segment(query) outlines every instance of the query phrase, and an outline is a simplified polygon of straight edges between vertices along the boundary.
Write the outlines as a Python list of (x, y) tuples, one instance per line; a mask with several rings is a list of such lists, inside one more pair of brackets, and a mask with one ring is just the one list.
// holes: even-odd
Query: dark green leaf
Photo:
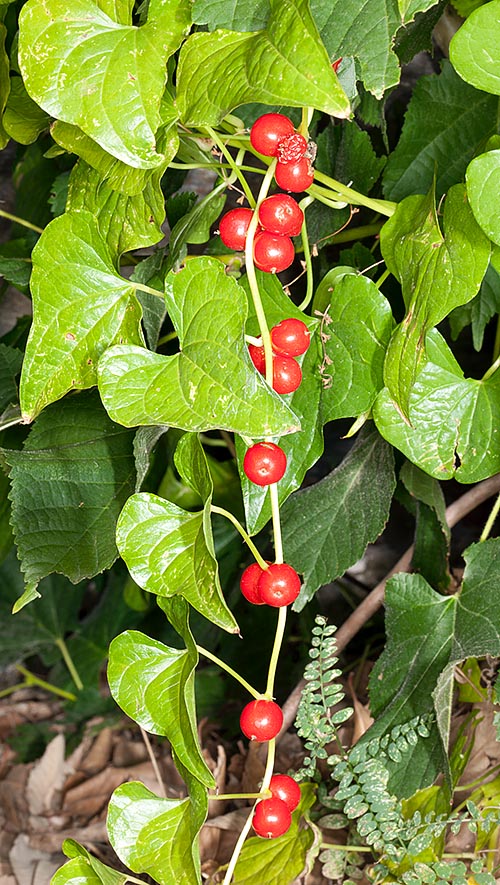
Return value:
[[(311, 599), (318, 588), (340, 576), (362, 556), (367, 545), (375, 540), (382, 531), (387, 520), (395, 482), (392, 450), (383, 442), (373, 426), (364, 428), (352, 449), (339, 466), (321, 481), (294, 494), (284, 506), (282, 512), (283, 536), (286, 560), (300, 573), (304, 573), (304, 584), (294, 608), (299, 611)], [(361, 512), (364, 519), (358, 519)]]
[(215, 188), (196, 204), (184, 215), (177, 222), (171, 232), (169, 240), (169, 265), (176, 270), (185, 257), (187, 244), (192, 243), (198, 244), (207, 242), (210, 236), (210, 229), (219, 216), (224, 206), (226, 198), (225, 192), (225, 185)]
[(496, 314), (500, 313), (500, 275), (491, 261), (478, 293), (468, 304), (456, 308), (449, 316), (449, 320), (453, 339), (457, 338), (461, 331), (468, 325), (472, 325), (472, 338), (475, 351), (480, 351), (483, 345), (484, 332), (488, 323)]
[(11, 511), (10, 502), (8, 498), (9, 484), (9, 480), (0, 468), (0, 564), (4, 560), (11, 548), (13, 543), (13, 537), (10, 523)]
[(21, 351), (15, 348), (0, 344), (0, 413), (8, 406), (16, 403), (18, 398), (18, 391), (16, 379), (21, 369), (23, 356)]
[(8, 135), (16, 141), (25, 145), (30, 144), (36, 140), (40, 134), (49, 127), (50, 117), (31, 98), (27, 92), (21, 77), (12, 77), (9, 95), (2, 120), (3, 127)]
[(55, 401), (72, 389), (91, 387), (96, 383), (96, 363), (102, 352), (116, 341), (126, 341), (138, 345), (143, 342), (140, 327), (140, 307), (135, 296), (135, 287), (116, 273), (109, 249), (99, 233), (96, 221), (90, 213), (81, 211), (59, 216), (48, 225), (33, 251), (33, 270), (31, 284), (34, 307), (34, 319), (27, 346), (21, 381), (21, 405), (25, 422), (30, 422), (48, 404)]
[[(311, 106), (335, 116), (346, 117), (350, 111), (349, 103), (332, 68), (310, 12), (307, 0), (270, 0), (271, 13), (265, 30), (247, 33), (220, 30), (214, 35), (200, 32), (190, 36), (181, 51), (177, 78), (178, 88), (177, 99), (182, 120), (187, 125), (216, 125), (226, 114), (239, 105), (249, 102), (295, 106)], [(272, 69), (272, 77), (267, 76)]]
[(70, 397), (48, 409), (37, 421), (27, 439), (22, 452), (3, 450), (4, 457), (11, 468), (12, 523), (24, 574), (30, 588), (34, 588), (40, 579), (54, 571), (63, 573), (75, 583), (110, 567), (118, 555), (114, 538), (117, 517), (135, 482), (135, 467), (133, 455), (133, 434), (112, 423), (102, 408), (96, 393)]
[(381, 250), (388, 267), (401, 283), (407, 314), (393, 334), (387, 351), (384, 369), (385, 384), (398, 407), (407, 418), (411, 391), (424, 351), (426, 332), (436, 325), (454, 308), (471, 300), (477, 292), (487, 268), (490, 254), (490, 244), (475, 220), (466, 200), (463, 185), (457, 185), (450, 189), (445, 202), (442, 233), (439, 225), (432, 190), (428, 196), (408, 196), (398, 207), (394, 215), (386, 222), (381, 232)]
[(444, 590), (450, 585), (450, 575), (448, 565), (450, 533), (445, 516), (445, 502), (441, 487), (437, 481), (407, 461), (401, 470), (400, 477), (410, 495), (415, 499), (415, 513), (416, 523), (412, 569), (420, 574), (436, 589)]
[(386, 440), (402, 451), (409, 459), (423, 470), (438, 479), (455, 477), (462, 482), (475, 482), (500, 471), (500, 455), (496, 439), (500, 418), (500, 402), (499, 397), (500, 371), (485, 381), (466, 378), (445, 342), (437, 332), (430, 332), (426, 338), (427, 356), (420, 369), (410, 397), (409, 415), (411, 426), (402, 419), (386, 388), (380, 393), (374, 405), (373, 416), (379, 430)]
[(477, 88), (498, 95), (500, 92), (500, 0), (493, 0), (472, 13), (454, 36), (450, 44), (450, 60), (457, 72), (464, 80)]
[(421, 77), (416, 84), (406, 114), (402, 133), (396, 148), (389, 157), (383, 176), (384, 192), (388, 199), (398, 201), (411, 194), (428, 192), (435, 177), (437, 197), (447, 192), (451, 186), (463, 180), (467, 165), (495, 130), (494, 122), (498, 100), (484, 92), (479, 92), (461, 79), (447, 60), (440, 74)]
[(495, 196), (500, 186), (500, 150), (492, 150), (477, 157), (469, 164), (466, 175), (467, 195), (476, 220), (486, 235), (498, 245), (500, 245), (500, 224), (495, 205)]
[(247, 301), (243, 291), (236, 281), (226, 275), (222, 263), (210, 258), (192, 258), (180, 272), (168, 276), (166, 287), (167, 308), (179, 338), (180, 353), (169, 357), (151, 353), (142, 348), (122, 346), (110, 348), (99, 363), (99, 387), (105, 406), (114, 419), (128, 426), (143, 424), (164, 424), (194, 431), (220, 428), (257, 438), (294, 431), (299, 427), (297, 418), (280, 397), (270, 390), (253, 367), (244, 340)]
[(262, 29), (266, 26), (270, 13), (269, 0), (194, 0), (193, 7), (193, 21), (198, 24), (206, 24), (210, 31), (220, 28), (230, 28), (231, 30), (250, 31)]

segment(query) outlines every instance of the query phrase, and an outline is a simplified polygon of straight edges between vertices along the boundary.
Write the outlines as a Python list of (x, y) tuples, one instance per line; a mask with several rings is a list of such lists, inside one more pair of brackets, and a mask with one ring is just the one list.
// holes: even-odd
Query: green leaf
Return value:
[(184, 481), (198, 493), (204, 502), (203, 511), (191, 513), (169, 501), (148, 493), (138, 493), (129, 498), (119, 518), (117, 529), (117, 545), (132, 577), (139, 586), (161, 597), (184, 596), (187, 601), (207, 618), (230, 632), (238, 632), (238, 627), (223, 598), (219, 580), (210, 520), (212, 484), (203, 450), (195, 435), (187, 435), (180, 441), (176, 454), (176, 464)]
[(472, 337), (474, 349), (479, 352), (483, 346), (484, 332), (487, 324), (495, 315), (500, 313), (500, 275), (493, 264), (491, 260), (478, 293), (468, 304), (456, 308), (449, 316), (449, 320), (453, 339), (456, 340), (461, 331), (468, 325), (472, 325)]
[(411, 194), (428, 192), (436, 177), (436, 190), (438, 197), (447, 192), (451, 186), (463, 180), (467, 165), (494, 131), (498, 100), (484, 92), (479, 92), (461, 79), (447, 60), (440, 73), (422, 77), (416, 83), (406, 114), (402, 132), (395, 150), (390, 154), (383, 176), (384, 193), (389, 200), (399, 201)]
[(9, 96), (10, 88), (10, 79), (9, 75), (10, 69), (10, 62), (5, 47), (5, 43), (7, 36), (7, 30), (4, 24), (0, 22), (0, 150), (6, 146), (9, 139), (9, 135), (4, 128), (3, 121), (3, 116)]
[(199, 866), (193, 855), (197, 848), (196, 835), (201, 824), (193, 819), (190, 799), (160, 799), (138, 782), (130, 782), (119, 787), (114, 791), (109, 804), (107, 824), (110, 842), (121, 861), (136, 873), (146, 873), (161, 885), (171, 885), (173, 880), (178, 885), (201, 885)]
[(323, 358), (321, 373), (324, 386), (321, 401), (323, 422), (345, 417), (356, 417), (370, 410), (383, 384), (383, 368), (386, 350), (390, 339), (394, 324), (389, 303), (370, 279), (360, 275), (346, 274), (337, 280), (335, 268), (323, 278), (319, 288), (335, 289), (329, 297), (330, 302), (322, 321)]
[(248, 31), (263, 29), (266, 25), (269, 17), (269, 0), (194, 0), (192, 14), (194, 23), (207, 25), (210, 31), (220, 28), (230, 28), (231, 30)]
[(415, 517), (416, 521), (414, 547), (411, 569), (421, 574), (433, 587), (445, 591), (451, 581), (448, 564), (449, 554), (450, 532), (446, 519), (444, 495), (438, 482), (409, 462), (405, 462), (400, 473), (400, 478), (415, 503)]
[(48, 409), (37, 421), (29, 435), (22, 451), (3, 450), (3, 454), (10, 468), (12, 511), (12, 523), (24, 574), (30, 587), (35, 587), (42, 577), (55, 571), (65, 574), (74, 583), (93, 576), (112, 565), (118, 555), (115, 542), (115, 527), (119, 512), (128, 496), (134, 490), (135, 468), (133, 453), (133, 434), (112, 423), (104, 411), (95, 392), (70, 397)]
[(438, 479), (447, 479), (454, 476), (461, 482), (476, 482), (500, 471), (500, 456), (496, 439), (500, 418), (500, 403), (499, 399), (500, 371), (485, 381), (466, 378), (445, 342), (437, 332), (431, 332), (426, 338), (427, 356), (420, 369), (410, 397), (409, 412), (411, 427), (402, 419), (386, 388), (380, 393), (374, 405), (373, 416), (379, 431), (385, 439), (405, 454), (409, 459), (423, 470)]
[[(318, 588), (340, 576), (362, 556), (367, 545), (378, 537), (386, 524), (395, 483), (393, 454), (372, 426), (364, 428), (351, 450), (340, 465), (321, 481), (294, 494), (282, 509), (282, 523), (285, 558), (298, 572), (304, 574), (304, 583), (293, 609), (301, 610), (312, 597)], [(363, 513), (363, 520), (359, 519), (359, 513)]]
[(46, 227), (33, 252), (33, 268), (31, 283), (34, 308), (34, 319), (27, 346), (20, 387), (21, 405), (24, 421), (32, 421), (46, 405), (60, 398), (71, 389), (91, 387), (96, 383), (96, 363), (103, 351), (118, 340), (140, 345), (143, 341), (140, 326), (140, 307), (136, 298), (134, 286), (117, 274), (107, 245), (99, 233), (95, 219), (90, 213), (80, 211), (59, 216)]
[(164, 236), (161, 226), (165, 218), (164, 201), (159, 184), (162, 171), (155, 170), (150, 177), (143, 192), (135, 195), (127, 195), (111, 189), (101, 178), (100, 173), (88, 166), (83, 160), (79, 160), (73, 169), (70, 177), (66, 209), (70, 212), (84, 211), (93, 215), (97, 224), (100, 235), (107, 246), (114, 262), (125, 252), (148, 247), (160, 241)]
[(487, 268), (490, 254), (490, 244), (475, 220), (465, 198), (463, 185), (457, 185), (449, 190), (445, 203), (442, 234), (439, 225), (432, 191), (426, 196), (412, 196), (404, 200), (381, 230), (381, 249), (388, 268), (401, 283), (407, 314), (393, 334), (387, 351), (384, 369), (385, 384), (402, 414), (407, 418), (411, 391), (424, 351), (425, 333), (436, 325), (454, 308), (471, 300), (477, 292)]
[(63, 843), (63, 852), (72, 859), (58, 870), (52, 879), (50, 885), (125, 885), (129, 880), (129, 876), (111, 868), (94, 857), (82, 846), (73, 839), (66, 839)]
[(18, 398), (18, 391), (16, 379), (21, 369), (23, 357), (22, 352), (16, 348), (10, 347), (0, 343), (0, 413), (8, 406), (17, 402)]
[(160, 124), (160, 105), (165, 85), (167, 60), (177, 50), (190, 24), (189, 4), (184, 0), (150, 0), (147, 24), (139, 28), (114, 22), (93, 0), (73, 0), (70, 8), (65, 0), (48, 0), (42, 5), (36, 0), (28, 0), (20, 14), (19, 63), (28, 93), (48, 114), (79, 127), (109, 153), (131, 166), (144, 169), (161, 165), (164, 159), (155, 149), (155, 134)]
[(500, 186), (500, 150), (493, 150), (475, 158), (468, 166), (466, 175), (467, 195), (476, 220), (486, 235), (498, 245), (500, 245), (500, 223), (495, 206), (495, 196)]
[(388, 582), (385, 596), (387, 640), (386, 648), (370, 675), (370, 707), (376, 722), (367, 733), (367, 738), (386, 733), (395, 725), (433, 710), (432, 692), (439, 686), (434, 701), (442, 738), (446, 748), (449, 729), (451, 693), (443, 691), (444, 679), (449, 673), (449, 665), (470, 657), (497, 656), (500, 652), (500, 539), (492, 539), (468, 548), (464, 555), (467, 564), (461, 591), (453, 596), (441, 596), (434, 591), (421, 576), (398, 574)]
[(10, 502), (8, 498), (9, 484), (8, 478), (0, 468), (0, 563), (2, 563), (12, 547), (13, 539), (12, 531), (10, 523), (11, 511)]
[[(178, 90), (177, 99), (182, 121), (187, 125), (215, 125), (235, 107), (248, 102), (259, 102), (265, 104), (284, 104), (291, 107), (311, 106), (337, 117), (347, 117), (350, 112), (349, 102), (334, 73), (310, 12), (307, 0), (270, 0), (271, 14), (265, 30), (247, 33), (221, 30), (214, 34), (200, 33), (192, 34), (181, 50), (177, 79)], [(267, 75), (272, 69), (272, 77)]]
[(7, 135), (22, 144), (26, 145), (36, 141), (40, 133), (49, 128), (50, 117), (31, 99), (27, 92), (21, 77), (12, 77), (10, 85), (10, 90), (2, 119), (2, 123)]
[(113, 419), (127, 426), (143, 424), (164, 424), (192, 431), (203, 431), (220, 428), (257, 438), (298, 430), (298, 420), (282, 399), (269, 389), (252, 365), (244, 340), (244, 328), (247, 311), (247, 302), (244, 292), (235, 280), (226, 276), (223, 264), (213, 259), (200, 257), (191, 259), (179, 273), (169, 275), (166, 284), (167, 309), (178, 335), (181, 352), (173, 356), (161, 356), (137, 347), (118, 346), (110, 348), (101, 360), (99, 367), (99, 387), (104, 405)]
[(288, 885), (299, 877), (305, 870), (308, 853), (314, 843), (314, 830), (310, 827), (301, 828), (300, 823), (302, 816), (315, 802), (315, 785), (308, 783), (301, 787), (302, 798), (300, 804), (292, 816), (292, 823), (286, 834), (277, 838), (265, 840), (258, 837), (253, 837), (246, 840), (236, 865), (233, 881), (234, 885), (270, 885)]
[(209, 240), (212, 225), (218, 219), (226, 201), (225, 187), (227, 185), (223, 184), (216, 187), (202, 199), (194, 204), (175, 224), (171, 232), (169, 240), (169, 268), (178, 269), (187, 252), (186, 245), (190, 243), (195, 244), (205, 243)]
[[(194, 642), (190, 635), (189, 649), (171, 648), (137, 631), (126, 631), (112, 641), (109, 652), (108, 679), (112, 696), (126, 714), (148, 732), (166, 736), (177, 756), (188, 770), (207, 787), (214, 787), (214, 779), (204, 761), (197, 736), (194, 691), (194, 672), (198, 659)], [(187, 606), (184, 602), (184, 620), (187, 625)], [(176, 599), (175, 604), (179, 607), (181, 601)]]
[(471, 14), (463, 25), (456, 33), (451, 41), (449, 50), (451, 62), (462, 79), (480, 89), (497, 95), (500, 94), (500, 0), (492, 0)]

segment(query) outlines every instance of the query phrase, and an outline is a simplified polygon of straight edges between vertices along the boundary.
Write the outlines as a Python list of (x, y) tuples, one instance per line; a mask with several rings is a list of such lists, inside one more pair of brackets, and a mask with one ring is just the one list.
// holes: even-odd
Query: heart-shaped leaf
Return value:
[(215, 125), (230, 111), (239, 105), (251, 102), (292, 106), (311, 106), (337, 117), (347, 117), (350, 112), (349, 102), (335, 74), (310, 12), (308, 0), (270, 0), (271, 13), (266, 28), (254, 33), (220, 30), (213, 34), (200, 32), (192, 35), (186, 42), (180, 53), (177, 82), (178, 86), (177, 100), (183, 122), (187, 125)]
[(486, 235), (498, 245), (500, 245), (500, 223), (496, 199), (500, 186), (500, 150), (494, 150), (479, 156), (472, 160), (467, 169), (466, 175), (467, 193), (470, 204), (476, 220)]
[(122, 785), (115, 790), (109, 803), (107, 825), (110, 842), (121, 861), (135, 873), (146, 873), (161, 885), (201, 885), (199, 862), (193, 856), (198, 851), (196, 836), (201, 824), (193, 819), (192, 800), (188, 798), (180, 799), (163, 799), (156, 796), (140, 783), (133, 782)]
[(381, 250), (388, 267), (401, 283), (407, 314), (393, 334), (387, 351), (384, 369), (384, 381), (392, 397), (404, 416), (408, 417), (410, 394), (424, 350), (425, 334), (436, 325), (454, 308), (471, 300), (477, 292), (488, 266), (491, 244), (475, 220), (466, 198), (463, 185), (456, 185), (450, 189), (445, 202), (442, 233), (438, 222), (433, 190), (426, 196), (411, 196), (402, 201), (394, 214), (386, 223), (381, 232)]
[(454, 67), (462, 78), (467, 82), (486, 92), (500, 95), (500, 0), (492, 0), (473, 12), (455, 34), (450, 44), (450, 59)]
[(73, 839), (66, 839), (63, 843), (63, 850), (66, 856), (72, 858), (58, 870), (51, 880), (50, 885), (125, 885), (129, 880), (128, 874), (117, 871), (104, 864), (91, 854), (81, 845)]
[(104, 405), (113, 419), (127, 426), (146, 424), (164, 424), (192, 431), (203, 431), (219, 428), (256, 438), (296, 431), (299, 427), (298, 419), (281, 398), (271, 390), (254, 370), (244, 339), (247, 302), (245, 294), (236, 281), (226, 275), (222, 264), (216, 260), (204, 257), (191, 259), (179, 273), (168, 275), (166, 283), (167, 308), (179, 337), (180, 353), (169, 357), (156, 354), (137, 347), (118, 346), (110, 348), (101, 359), (99, 367), (99, 387)]
[(167, 59), (177, 50), (190, 25), (190, 9), (186, 0), (150, 0), (147, 23), (140, 28), (119, 23), (108, 16), (94, 0), (73, 0), (70, 5), (64, 0), (28, 0), (20, 14), (19, 63), (28, 94), (50, 115), (79, 127), (109, 153), (128, 164), (140, 168), (151, 168), (162, 164), (163, 158), (155, 149), (155, 134), (160, 124), (160, 103), (165, 88)]
[(455, 478), (462, 482), (476, 482), (500, 471), (500, 451), (496, 440), (500, 419), (500, 370), (485, 381), (466, 378), (445, 342), (437, 332), (433, 331), (426, 336), (427, 358), (419, 370), (409, 401), (409, 415), (411, 426), (405, 422), (395, 406), (387, 389), (380, 393), (374, 405), (373, 416), (379, 430), (384, 437), (424, 471), (439, 479)]
[(219, 580), (210, 520), (212, 485), (204, 453), (195, 435), (187, 435), (180, 441), (176, 455), (176, 464), (186, 484), (193, 488), (204, 502), (204, 510), (194, 513), (188, 512), (170, 501), (148, 493), (139, 493), (129, 498), (120, 516), (117, 527), (117, 543), (119, 551), (136, 583), (150, 592), (162, 597), (182, 596), (208, 619), (230, 632), (238, 632), (238, 627), (224, 600)]
[(124, 340), (137, 345), (143, 342), (140, 326), (141, 312), (133, 286), (116, 273), (108, 247), (100, 234), (94, 217), (88, 212), (80, 211), (59, 216), (48, 225), (32, 253), (33, 265), (31, 283), (34, 311), (34, 319), (27, 345), (20, 387), (21, 407), (24, 421), (29, 422), (48, 404), (62, 397), (69, 390), (90, 387), (96, 383), (96, 364), (101, 353), (113, 343)]
[[(207, 787), (214, 787), (214, 780), (204, 761), (198, 742), (194, 692), (194, 672), (198, 659), (194, 642), (191, 636), (189, 649), (170, 648), (138, 631), (129, 630), (119, 635), (112, 641), (109, 651), (108, 680), (113, 698), (126, 714), (148, 732), (166, 736), (171, 744), (177, 757), (190, 772)], [(188, 606), (184, 603), (185, 612)]]

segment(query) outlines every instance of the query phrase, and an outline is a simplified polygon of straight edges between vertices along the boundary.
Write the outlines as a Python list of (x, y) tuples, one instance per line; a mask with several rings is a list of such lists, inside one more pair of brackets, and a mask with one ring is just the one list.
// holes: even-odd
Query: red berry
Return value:
[(269, 485), (277, 482), (282, 478), (285, 472), (287, 464), (286, 456), (283, 450), (277, 445), (271, 442), (261, 442), (255, 444), (248, 449), (244, 457), (243, 464), (243, 468), (244, 472), (250, 481), (258, 485), (263, 486)]
[(285, 356), (277, 355), (273, 357), (273, 378), (272, 387), (277, 393), (282, 395), (291, 393), (298, 388), (302, 380), (302, 371), (295, 359)]
[(269, 197), (262, 202), (259, 208), (259, 221), (263, 228), (272, 233), (290, 237), (298, 235), (300, 233), (304, 218), (303, 211), (295, 200), (288, 194), (276, 194)]
[(269, 787), (273, 797), (281, 799), (287, 806), (292, 813), (297, 807), (301, 798), (301, 793), (299, 784), (290, 776), (281, 774), (277, 774), (272, 776)]
[(306, 352), (310, 343), (310, 331), (304, 322), (296, 318), (288, 318), (283, 320), (271, 329), (271, 339), (273, 350), (279, 354), (296, 357)]
[(264, 347), (250, 344), (249, 343), (248, 348), (250, 357), (257, 371), (264, 375), (265, 372), (265, 356)]
[(299, 192), (306, 190), (313, 182), (314, 178), (314, 171), (307, 157), (302, 157), (295, 162), (285, 163), (278, 162), (275, 171), (275, 179), (279, 187), (286, 191)]
[(259, 579), (264, 571), (256, 561), (246, 568), (243, 573), (240, 580), (240, 587), (242, 594), (247, 600), (253, 604), (258, 605), (264, 604), (260, 597), (257, 587)]
[(270, 113), (260, 116), (254, 123), (250, 132), (250, 141), (255, 150), (261, 154), (267, 156), (275, 156), (276, 154), (279, 142), (285, 137), (294, 133), (294, 125), (290, 119), (282, 114), (274, 113)]
[(273, 273), (278, 273), (284, 270), (290, 266), (294, 259), (294, 247), (291, 238), (274, 234), (264, 230), (257, 232), (254, 241), (254, 260), (255, 264), (260, 270)]
[(308, 142), (300, 133), (294, 133), (280, 140), (277, 150), (278, 163), (285, 163), (295, 162), (305, 155), (308, 148)]
[(240, 251), (244, 250), (248, 229), (253, 213), (252, 209), (246, 208), (236, 208), (225, 214), (221, 219), (219, 225), (219, 230), (220, 236), (224, 244), (230, 249)]
[(262, 742), (268, 741), (276, 737), (283, 724), (283, 714), (281, 708), (274, 701), (261, 698), (252, 701), (246, 705), (242, 711), (240, 718), (240, 727), (245, 736), (251, 740), (255, 740)]
[(269, 566), (268, 570), (263, 570), (258, 583), (257, 590), (262, 602), (274, 607), (279, 607), (286, 606), (294, 602), (300, 592), (301, 582), (298, 574), (292, 567), (284, 563), (276, 563)]
[(257, 835), (266, 838), (276, 838), (286, 833), (291, 825), (291, 813), (285, 802), (278, 798), (262, 799), (256, 806), (252, 821), (253, 828)]

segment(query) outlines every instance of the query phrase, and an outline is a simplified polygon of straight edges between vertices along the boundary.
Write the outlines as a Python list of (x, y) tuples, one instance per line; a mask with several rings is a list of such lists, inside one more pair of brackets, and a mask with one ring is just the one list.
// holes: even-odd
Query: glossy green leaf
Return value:
[(204, 243), (208, 241), (211, 235), (211, 230), (214, 223), (220, 216), (226, 200), (225, 186), (218, 185), (204, 197), (198, 201), (176, 222), (171, 231), (169, 242), (169, 267), (175, 270), (179, 268), (187, 253), (187, 245)]
[(31, 282), (34, 310), (34, 319), (27, 346), (20, 387), (21, 405), (24, 421), (29, 422), (48, 404), (55, 401), (72, 389), (91, 387), (96, 383), (96, 363), (103, 351), (115, 342), (125, 340), (138, 346), (143, 341), (140, 326), (141, 313), (134, 287), (116, 273), (108, 246), (100, 234), (94, 217), (88, 212), (80, 211), (59, 216), (48, 225), (33, 251), (33, 269)]
[[(300, 611), (320, 587), (340, 576), (363, 555), (367, 545), (375, 540), (382, 531), (388, 518), (390, 505), (395, 485), (393, 450), (384, 443), (372, 424), (363, 429), (351, 450), (338, 467), (317, 483), (297, 492), (287, 501), (282, 510), (282, 524), (285, 558), (304, 578), (301, 592), (293, 607)], [(363, 513), (363, 520), (359, 519), (359, 513)]]
[(266, 26), (270, 13), (269, 0), (194, 0), (193, 7), (193, 22), (207, 25), (210, 31), (220, 28), (230, 28), (231, 30), (250, 31), (262, 29)]
[(490, 244), (475, 220), (467, 202), (462, 184), (450, 189), (445, 202), (442, 233), (439, 225), (432, 190), (428, 196), (411, 196), (403, 201), (381, 230), (381, 250), (388, 267), (401, 283), (407, 314), (393, 334), (387, 352), (384, 367), (384, 381), (392, 397), (403, 415), (408, 416), (410, 395), (424, 351), (426, 332), (436, 325), (454, 308), (471, 300), (478, 291), (489, 262)]
[(266, 29), (250, 33), (220, 30), (216, 34), (196, 33), (187, 40), (180, 54), (177, 82), (178, 87), (177, 100), (182, 121), (187, 125), (216, 125), (226, 114), (239, 105), (249, 102), (295, 106), (311, 106), (337, 117), (347, 117), (350, 112), (349, 102), (334, 73), (310, 12), (307, 0), (270, 0), (271, 13)]
[(166, 303), (171, 319), (178, 334), (181, 352), (173, 356), (162, 356), (137, 347), (118, 346), (110, 348), (101, 360), (99, 367), (99, 387), (104, 405), (113, 419), (127, 426), (146, 424), (164, 424), (194, 431), (220, 428), (257, 438), (295, 431), (299, 425), (297, 418), (280, 397), (270, 390), (253, 367), (244, 340), (244, 329), (247, 312), (247, 302), (244, 292), (235, 280), (227, 276), (221, 263), (211, 258), (192, 258), (180, 272), (168, 276), (166, 283)]
[(128, 164), (140, 168), (151, 168), (162, 164), (163, 158), (155, 149), (155, 134), (160, 124), (160, 104), (166, 82), (166, 62), (179, 46), (190, 25), (190, 9), (186, 0), (150, 0), (147, 24), (139, 28), (114, 22), (93, 0), (73, 0), (70, 7), (64, 0), (28, 0), (20, 15), (19, 62), (26, 87), (30, 95), (48, 114), (79, 127), (109, 153)]
[(111, 189), (102, 179), (99, 173), (80, 159), (73, 169), (70, 177), (66, 209), (70, 212), (85, 211), (94, 216), (101, 236), (115, 262), (125, 252), (140, 248), (145, 248), (159, 242), (164, 236), (161, 226), (165, 218), (164, 201), (159, 183), (162, 172), (155, 170), (150, 177), (143, 192), (130, 196)]
[(198, 742), (194, 695), (194, 671), (198, 658), (192, 636), (189, 649), (170, 648), (138, 631), (126, 631), (113, 640), (109, 648), (108, 680), (112, 696), (126, 714), (148, 732), (166, 736), (172, 746), (177, 757), (192, 774), (208, 787), (214, 787), (214, 780), (204, 761)]
[(476, 220), (486, 235), (498, 245), (500, 245), (500, 224), (496, 199), (500, 186), (500, 150), (494, 150), (479, 156), (472, 160), (467, 169), (466, 177), (467, 195)]
[(70, 397), (52, 406), (40, 416), (29, 435), (22, 451), (2, 450), (10, 469), (12, 510), (12, 521), (22, 568), (28, 585), (35, 587), (40, 579), (54, 571), (63, 573), (75, 583), (109, 568), (118, 556), (115, 540), (116, 519), (135, 483), (135, 464), (133, 456), (133, 433), (112, 423), (103, 409), (95, 392)]
[[(468, 548), (464, 555), (467, 564), (461, 591), (453, 596), (441, 596), (434, 591), (420, 575), (396, 575), (387, 584), (385, 600), (386, 614), (387, 646), (370, 675), (370, 708), (377, 722), (367, 733), (367, 737), (384, 734), (395, 725), (433, 710), (432, 694), (447, 666), (470, 657), (497, 656), (500, 652), (500, 539), (492, 539)], [(451, 698), (449, 694), (447, 708), (436, 707), (441, 736), (447, 744)], [(427, 775), (427, 784), (432, 773), (430, 768)], [(442, 692), (438, 696), (441, 702), (445, 696)], [(411, 767), (416, 762), (412, 754)], [(420, 786), (426, 785), (423, 779)]]
[(6, 146), (9, 139), (9, 135), (6, 131), (3, 124), (3, 116), (9, 96), (10, 88), (10, 79), (9, 75), (10, 67), (10, 62), (5, 47), (5, 43), (7, 36), (7, 30), (4, 24), (0, 22), (0, 150)]
[(130, 782), (119, 787), (114, 791), (109, 804), (107, 823), (109, 839), (120, 860), (135, 873), (146, 873), (161, 885), (170, 885), (174, 880), (177, 885), (201, 885), (199, 866), (193, 856), (196, 845), (196, 834), (199, 828), (193, 826), (191, 804), (191, 799), (160, 799), (138, 782)]
[[(333, 279), (334, 291), (330, 296), (331, 300), (321, 324), (323, 360), (321, 373), (324, 385), (321, 401), (323, 422), (345, 417), (355, 417), (369, 411), (378, 393), (383, 386), (383, 368), (386, 350), (390, 339), (394, 324), (389, 303), (370, 279), (360, 275), (346, 274), (337, 281)], [(321, 282), (329, 288), (329, 274)]]
[(20, 143), (26, 145), (36, 141), (40, 133), (49, 128), (50, 117), (34, 102), (28, 94), (21, 77), (12, 77), (9, 94), (2, 119), (2, 124), (8, 136)]
[(125, 885), (129, 880), (127, 873), (122, 873), (109, 867), (94, 857), (82, 846), (72, 839), (66, 839), (63, 843), (63, 850), (67, 857), (72, 858), (52, 877), (50, 885)]
[(496, 315), (500, 313), (500, 275), (493, 265), (493, 256), (478, 293), (468, 304), (455, 309), (448, 317), (454, 341), (466, 326), (471, 325), (473, 345), (476, 351), (480, 351), (483, 345), (484, 333), (488, 322)]
[(8, 498), (9, 484), (8, 478), (0, 467), (0, 564), (2, 563), (9, 552), (13, 544), (13, 538), (11, 524), (10, 525), (11, 509), (10, 502)]
[(496, 95), (500, 94), (500, 0), (492, 0), (472, 13), (454, 36), (450, 44), (450, 59), (454, 67), (463, 79), (477, 88)]
[(398, 201), (412, 194), (425, 193), (430, 189), (435, 177), (437, 197), (447, 192), (451, 186), (463, 180), (467, 165), (494, 131), (498, 100), (494, 97), (478, 90), (463, 81), (446, 60), (441, 73), (421, 77), (416, 84), (405, 117), (402, 133), (394, 151), (390, 154), (383, 175), (384, 194), (388, 199)]
[(301, 817), (316, 801), (316, 792), (314, 784), (306, 783), (301, 788), (302, 798), (299, 806), (292, 815), (292, 822), (288, 832), (277, 838), (264, 840), (258, 837), (251, 837), (245, 842), (236, 866), (233, 881), (235, 885), (263, 885), (288, 885), (299, 877), (307, 867), (306, 860), (314, 841), (314, 832), (312, 827), (300, 827)]
[(399, 449), (414, 463), (426, 472), (438, 479), (447, 479), (454, 476), (461, 482), (475, 482), (500, 471), (500, 455), (497, 437), (500, 418), (500, 371), (485, 381), (465, 378), (447, 345), (436, 331), (426, 337), (427, 356), (420, 369), (410, 397), (409, 414), (411, 426), (402, 419), (386, 388), (380, 393), (374, 405), (373, 416), (379, 430), (386, 440)]
[(400, 473), (400, 478), (414, 503), (415, 519), (416, 523), (415, 528), (414, 549), (411, 566), (411, 570), (419, 573), (436, 589), (444, 591), (448, 588), (451, 578), (449, 570), (449, 555), (450, 533), (445, 514), (445, 502), (442, 488), (438, 482), (407, 460)]
[(16, 403), (18, 398), (18, 389), (16, 379), (21, 369), (23, 356), (21, 351), (15, 348), (0, 344), (0, 413), (9, 405)]

